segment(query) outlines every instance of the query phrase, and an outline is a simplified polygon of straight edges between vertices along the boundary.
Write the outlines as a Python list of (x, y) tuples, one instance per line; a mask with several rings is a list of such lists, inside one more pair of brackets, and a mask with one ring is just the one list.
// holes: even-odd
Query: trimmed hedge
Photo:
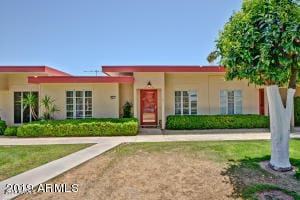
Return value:
[(259, 115), (172, 115), (167, 117), (167, 121), (166, 126), (167, 129), (181, 130), (188, 129), (227, 129), (250, 128), (269, 128), (269, 119), (267, 116)]
[(300, 126), (300, 97), (295, 97), (294, 100), (294, 114), (295, 126)]
[(18, 128), (17, 126), (10, 126), (12, 127), (7, 127), (4, 133), (5, 136), (17, 136), (17, 132)]
[(57, 137), (80, 136), (122, 136), (137, 135), (138, 131), (138, 123), (137, 119), (129, 118), (120, 119), (108, 118), (102, 118), (100, 119), (81, 119), (55, 120), (34, 122), (27, 124), (25, 124), (18, 128), (17, 135), (19, 137)]
[(7, 126), (6, 127), (6, 122), (2, 120), (0, 120), (0, 135), (3, 135), (5, 130)]

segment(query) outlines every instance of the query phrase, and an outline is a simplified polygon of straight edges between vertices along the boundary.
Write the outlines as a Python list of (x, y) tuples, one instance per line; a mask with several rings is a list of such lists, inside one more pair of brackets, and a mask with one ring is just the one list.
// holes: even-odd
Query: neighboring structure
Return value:
[[(122, 107), (127, 101), (132, 103), (134, 116), (139, 119), (140, 125), (145, 126), (160, 126), (164, 129), (167, 116), (177, 114), (198, 115), (223, 114), (268, 114), (266, 97), (264, 89), (252, 85), (245, 81), (224, 81), (225, 68), (216, 66), (103, 66), (102, 70), (108, 76), (74, 76), (46, 66), (0, 66), (0, 117), (7, 122), (8, 125), (16, 125), (26, 122), (31, 121), (30, 110), (23, 110), (20, 99), (30, 92), (41, 99), (46, 95), (53, 97), (60, 110), (55, 116), (56, 119), (74, 118), (92, 118), (108, 117), (117, 118), (122, 116)], [(39, 113), (43, 112), (41, 107)]]

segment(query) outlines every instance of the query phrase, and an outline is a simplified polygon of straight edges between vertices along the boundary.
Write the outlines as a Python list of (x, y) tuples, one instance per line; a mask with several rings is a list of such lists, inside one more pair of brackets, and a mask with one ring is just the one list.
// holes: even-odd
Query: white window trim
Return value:
[[(23, 111), (24, 105), (22, 100), (24, 97), (24, 93), (28, 93), (33, 94), (31, 93), (37, 92), (38, 94), (38, 106), (39, 104), (39, 91), (29, 91), (23, 90), (25, 91), (21, 90), (23, 91), (13, 91), (13, 96), (15, 92), (16, 93), (20, 92), (21, 94), (21, 121), (20, 123), (15, 123), (14, 120), (15, 111), (14, 108), (14, 104), (13, 107), (13, 120), (14, 124), (18, 125), (19, 124), (23, 124), (24, 122), (23, 123), (24, 119), (24, 115)], [(31, 106), (29, 109), (29, 122), (32, 122), (33, 121), (32, 117), (33, 119), (32, 115)], [(39, 105), (38, 107), (38, 112), (40, 115), (39, 111), (40, 113)], [(14, 96), (13, 98), (13, 104), (14, 102)], [(39, 115), (38, 116), (39, 118)]]
[[(66, 90), (65, 93), (66, 102), (65, 103), (65, 114), (66, 114), (65, 118), (68, 119), (80, 119), (93, 118), (93, 101), (94, 103), (93, 95), (93, 91), (91, 90)], [(76, 108), (76, 92), (79, 92), (77, 91), (83, 92), (83, 97), (82, 95), (83, 101), (83, 111), (82, 109), (83, 114), (82, 117), (78, 118), (76, 116), (77, 109)], [(92, 111), (91, 117), (86, 117), (85, 100), (86, 98), (85, 93), (86, 91), (90, 91), (91, 93), (91, 97), (87, 97), (92, 99), (92, 104), (91, 109), (92, 107), (91, 113)], [(73, 109), (73, 118), (68, 118), (67, 114), (68, 112), (67, 105), (67, 98), (71, 98), (72, 97), (67, 97), (67, 92), (72, 92)]]
[[(221, 89), (220, 91), (219, 98), (220, 98), (219, 105), (219, 110), (220, 114), (226, 114), (227, 116), (228, 112), (228, 92), (232, 92), (233, 90), (234, 94), (234, 113), (232, 114), (243, 114), (243, 90), (240, 89), (234, 90)], [(237, 109), (237, 103), (236, 96), (237, 98), (236, 94), (237, 92), (241, 92), (241, 97), (240, 95), (241, 101), (241, 111), (240, 113), (236, 113)], [(226, 111), (225, 113), (222, 113), (222, 102), (221, 104), (222, 100), (222, 95), (221, 97), (222, 91), (225, 91), (226, 93), (226, 97), (225, 101), (226, 101), (225, 105)]]
[[(174, 115), (198, 115), (198, 92), (199, 91), (191, 89), (193, 90), (175, 90), (173, 94), (174, 94)], [(189, 114), (183, 114), (183, 92), (188, 92), (189, 102)], [(196, 109), (197, 107), (197, 113), (195, 114), (191, 114), (191, 92), (195, 92), (197, 96), (197, 104)], [(181, 102), (180, 114), (176, 114), (176, 101), (175, 94), (176, 92), (180, 92), (180, 104)]]

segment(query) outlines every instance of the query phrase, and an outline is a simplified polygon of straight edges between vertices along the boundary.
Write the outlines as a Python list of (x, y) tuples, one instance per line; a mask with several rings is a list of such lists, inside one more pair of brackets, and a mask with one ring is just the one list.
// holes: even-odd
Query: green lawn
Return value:
[(63, 145), (43, 145), (21, 146), (0, 146), (0, 181), (21, 173), (28, 170), (39, 166), (54, 160), (58, 159), (67, 155), (85, 148), (93, 144), (65, 144)]
[[(259, 183), (249, 186), (240, 186), (239, 178), (236, 175), (243, 176), (242, 168), (254, 169), (259, 175), (267, 173), (261, 169), (258, 164), (261, 161), (265, 161), (270, 159), (270, 141), (222, 141), (198, 142), (194, 142), (188, 142), (144, 143), (138, 143), (122, 145), (112, 150), (117, 156), (121, 157), (133, 155), (140, 151), (145, 151), (150, 153), (155, 152), (164, 152), (169, 151), (181, 153), (188, 153), (196, 158), (200, 155), (208, 158), (217, 162), (227, 163), (227, 167), (224, 168), (224, 174), (230, 177), (232, 184), (235, 184), (236, 195), (244, 197), (246, 199), (251, 198), (253, 193), (266, 189), (276, 189), (281, 190), (288, 194), (292, 195), (296, 199), (300, 199), (300, 195), (286, 190), (275, 185), (263, 185)], [(292, 139), (290, 143), (290, 160), (293, 166), (297, 167), (296, 177), (300, 183), (300, 139)]]

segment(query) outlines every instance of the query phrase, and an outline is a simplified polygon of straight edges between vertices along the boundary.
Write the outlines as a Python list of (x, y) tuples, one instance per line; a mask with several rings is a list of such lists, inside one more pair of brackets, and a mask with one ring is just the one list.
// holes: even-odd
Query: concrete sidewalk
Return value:
[[(178, 135), (143, 135), (123, 137), (78, 137), (56, 138), (12, 138), (0, 137), (0, 145), (35, 145), (58, 144), (67, 144), (90, 143), (95, 143), (97, 144), (79, 151), (57, 160), (50, 162), (46, 164), (10, 178), (1, 182), (0, 183), (0, 199), (10, 199), (20, 194), (17, 193), (12, 193), (4, 194), (5, 189), (7, 189), (7, 184), (15, 184), (19, 185), (24, 184), (31, 184), (33, 187), (45, 182), (85, 162), (122, 143), (133, 142), (159, 142), (182, 141), (213, 141), (236, 140), (259, 140), (270, 139), (270, 133), (264, 133), (246, 133), (222, 134)], [(300, 134), (291, 134), (291, 138), (300, 138)]]

